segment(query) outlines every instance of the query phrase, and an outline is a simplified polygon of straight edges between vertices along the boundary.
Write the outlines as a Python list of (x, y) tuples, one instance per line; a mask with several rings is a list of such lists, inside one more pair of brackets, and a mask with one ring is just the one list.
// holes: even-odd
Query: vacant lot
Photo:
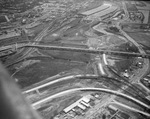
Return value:
[(5, 46), (17, 43), (17, 42), (21, 42), (27, 40), (25, 36), (18, 36), (16, 37), (8, 38), (0, 40), (0, 46)]
[(120, 57), (113, 57), (115, 58), (111, 57), (109, 59), (111, 60), (109, 60), (111, 64), (119, 74), (122, 72), (123, 72), (127, 69), (133, 64), (134, 58), (128, 57), (130, 58), (124, 57), (118, 56)]
[(142, 33), (128, 33), (128, 35), (132, 37), (135, 41), (147, 47), (149, 47), (150, 50), (150, 34)]
[(19, 84), (22, 88), (26, 87), (43, 80), (47, 78), (55, 75), (61, 72), (75, 70), (75, 69), (78, 70), (85, 71), (86, 64), (83, 64), (75, 62), (71, 62), (63, 60), (56, 60), (47, 59), (43, 60), (40, 60), (40, 61), (30, 65), (21, 70), (17, 73), (16, 74), (14, 77), (17, 77), (15, 78), (19, 79)]
[(126, 3), (127, 10), (130, 11), (138, 11), (138, 10), (135, 4), (131, 4), (131, 2), (129, 0), (128, 3)]
[(58, 51), (54, 50), (52, 51), (48, 51), (40, 50), (40, 52), (46, 55), (50, 56), (54, 58), (63, 59), (75, 61), (85, 62), (89, 62), (91, 58), (90, 54), (84, 53), (75, 52), (65, 51)]
[(94, 2), (91, 2), (87, 7), (82, 9), (81, 7), (80, 11), (81, 13), (89, 10), (93, 9), (102, 5), (104, 0), (94, 0)]

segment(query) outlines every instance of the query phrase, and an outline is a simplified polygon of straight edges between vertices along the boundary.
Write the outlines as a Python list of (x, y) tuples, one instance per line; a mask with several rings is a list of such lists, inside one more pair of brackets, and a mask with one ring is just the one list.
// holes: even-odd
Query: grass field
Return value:
[(142, 33), (129, 33), (127, 34), (131, 37), (137, 42), (147, 47), (149, 47), (150, 50), (150, 34)]
[(131, 4), (131, 2), (129, 0), (128, 3), (126, 3), (127, 10), (130, 11), (138, 11), (138, 10), (135, 4)]
[(17, 43), (18, 42), (24, 41), (27, 40), (25, 36), (18, 36), (16, 37), (8, 38), (0, 40), (0, 46), (5, 46)]
[(69, 60), (76, 61), (85, 62), (89, 62), (91, 57), (90, 54), (82, 53), (75, 52), (65, 51), (55, 51), (57, 50), (49, 51), (45, 51), (41, 50), (43, 51), (39, 51), (44, 54), (55, 58), (59, 58)]
[(26, 87), (43, 80), (47, 78), (55, 75), (61, 72), (68, 71), (72, 71), (76, 69), (77, 70), (85, 71), (86, 64), (83, 64), (75, 62), (71, 62), (62, 60), (58, 60), (54, 59), (55, 60), (45, 59), (47, 60), (42, 60), (39, 62), (37, 62), (26, 67), (21, 70), (17, 73), (16, 73), (14, 77), (20, 80), (19, 81), (18, 83), (22, 89), (23, 88)]
[(113, 35), (108, 35), (106, 36), (107, 35), (103, 36), (99, 38), (100, 37), (96, 38), (89, 38), (88, 42), (89, 46), (102, 48), (106, 49), (105, 48), (113, 47), (113, 45), (115, 49), (116, 47), (114, 46), (121, 46), (119, 45), (123, 44), (127, 42), (123, 39), (118, 37), (119, 36)]
[[(133, 63), (134, 59), (132, 58), (127, 59), (127, 57), (120, 57), (124, 59), (120, 60), (122, 59), (118, 60), (115, 60), (115, 57), (113, 61), (113, 58), (112, 57), (110, 61), (111, 62), (115, 62), (111, 64), (119, 74), (122, 72), (123, 72), (130, 67)], [(111, 60), (112, 60), (112, 61), (111, 61)]]
[[(104, 0), (92, 0), (95, 2), (91, 2), (87, 7), (82, 9), (81, 7), (80, 12), (80, 13), (93, 9), (102, 5)], [(79, 1), (80, 1), (81, 0), (79, 0)]]

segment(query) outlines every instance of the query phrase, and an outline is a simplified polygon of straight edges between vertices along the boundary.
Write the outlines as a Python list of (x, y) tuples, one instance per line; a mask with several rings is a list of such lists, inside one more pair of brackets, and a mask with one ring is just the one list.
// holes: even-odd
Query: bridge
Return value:
[[(9, 50), (12, 51), (19, 49), (28, 47), (29, 48), (37, 48), (47, 50), (58, 50), (65, 51), (80, 52), (87, 53), (96, 54), (100, 54), (115, 55), (127, 56), (132, 57), (137, 57), (150, 58), (150, 54), (139, 53), (131, 52), (118, 51), (106, 50), (98, 49), (100, 50), (91, 49), (75, 48), (71, 47), (57, 46), (48, 45), (42, 44), (31, 44), (29, 43), (31, 42), (27, 41), (28, 42), (27, 44), (25, 40), (25, 43), (21, 43), (23, 42), (17, 44), (17, 43), (7, 46), (3, 47), (0, 48), (0, 51), (1, 53)], [(40, 42), (43, 43), (45, 42)]]
[(38, 44), (34, 44), (20, 43), (21, 44), (16, 44), (2, 48), (1, 50), (0, 48), (0, 52), (3, 52), (7, 50), (13, 50), (14, 52), (14, 48), (16, 50), (24, 48), (35, 48), (47, 50), (56, 50), (63, 51), (78, 52), (88, 53), (95, 54), (102, 54), (113, 55), (117, 55), (131, 57), (137, 57), (150, 58), (150, 54), (139, 53), (131, 52), (118, 51), (106, 50), (99, 49), (99, 50), (92, 49), (78, 48), (69, 47), (59, 46), (44, 45), (42, 44), (43, 45)]
[(137, 57), (150, 58), (150, 54), (144, 54), (131, 52), (115, 51), (107, 50), (103, 50), (99, 49), (101, 50), (89, 49), (78, 48), (68, 47), (58, 46), (42, 45), (35, 45), (25, 44), (21, 44), (23, 45), (19, 45), (18, 44), (17, 49), (25, 48), (25, 47), (29, 48), (32, 47), (40, 49), (49, 50), (55, 50), (64, 51), (79, 52), (87, 53), (96, 54), (102, 54), (113, 55), (117, 55), (131, 57), (131, 56), (133, 57)]

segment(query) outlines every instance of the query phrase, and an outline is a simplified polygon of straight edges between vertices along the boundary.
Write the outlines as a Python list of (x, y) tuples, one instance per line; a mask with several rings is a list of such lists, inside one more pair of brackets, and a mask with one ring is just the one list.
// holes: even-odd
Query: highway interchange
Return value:
[[(6, 50), (13, 50), (15, 49), (17, 51), (25, 48), (25, 51), (22, 56), (18, 58), (15, 62), (9, 61), (11, 62), (7, 62), (6, 67), (10, 67), (14, 65), (19, 62), (23, 61), (32, 54), (35, 50), (39, 49), (50, 50), (66, 51), (75, 52), (80, 52), (87, 53), (98, 56), (99, 57), (95, 57), (96, 63), (99, 67), (98, 74), (73, 74), (65, 76), (59, 74), (55, 77), (50, 77), (36, 84), (23, 89), (22, 93), (25, 95), (29, 95), (27, 94), (35, 91), (40, 94), (40, 89), (45, 88), (43, 87), (51, 86), (58, 83), (72, 79), (82, 79), (80, 80), (88, 79), (92, 78), (91, 79), (95, 78), (96, 79), (104, 76), (105, 74), (105, 69), (109, 70), (109, 64), (107, 61), (107, 56), (112, 55), (139, 57), (142, 57), (144, 61), (143, 66), (141, 69), (137, 69), (137, 73), (131, 77), (130, 76), (129, 80), (126, 85), (122, 85), (117, 91), (109, 89), (103, 88), (98, 88), (88, 87), (69, 89), (44, 98), (37, 101), (31, 104), (35, 110), (36, 109), (37, 109), (44, 103), (50, 102), (51, 100), (65, 95), (69, 95), (73, 93), (82, 92), (104, 92), (109, 94), (113, 94), (114, 95), (109, 95), (105, 97), (105, 101), (101, 104), (98, 104), (99, 108), (107, 105), (112, 103), (121, 106), (134, 112), (137, 112), (144, 115), (148, 117), (150, 117), (150, 115), (147, 110), (150, 110), (150, 106), (149, 104), (144, 102), (143, 98), (146, 98), (145, 95), (147, 96), (150, 95), (150, 90), (143, 85), (140, 81), (140, 79), (144, 78), (147, 74), (150, 68), (149, 60), (150, 56), (149, 54), (147, 54), (139, 44), (125, 32), (123, 31), (121, 27), (121, 23), (125, 22), (128, 18), (129, 20), (129, 15), (124, 1), (122, 1), (123, 11), (124, 9), (125, 14), (124, 18), (118, 21), (114, 21), (115, 27), (118, 28), (120, 33), (126, 38), (128, 42), (130, 42), (135, 45), (138, 49), (139, 53), (127, 52), (118, 51), (106, 50), (88, 49), (82, 48), (78, 48), (59, 46), (40, 44), (40, 41), (42, 41), (43, 37), (47, 35), (48, 33), (50, 34), (54, 33), (64, 27), (68, 24), (64, 19), (64, 25), (61, 20), (61, 18), (56, 19), (56, 21), (48, 23), (46, 28), (43, 29), (34, 39), (35, 42), (23, 43), (18, 43), (7, 46), (0, 48), (0, 52), (2, 52)], [(141, 86), (144, 90), (145, 94), (141, 94), (137, 87), (132, 87), (136, 89), (137, 90), (133, 90), (138, 94), (134, 94), (137, 96), (142, 99), (141, 100), (137, 99), (133, 96), (126, 94), (124, 94), (124, 92), (129, 86), (134, 86), (134, 84), (137, 84)], [(131, 106), (123, 104), (123, 103), (116, 101), (116, 96), (120, 96), (125, 98), (143, 107), (143, 109), (137, 109)], [(92, 115), (87, 113), (86, 117), (92, 117)], [(124, 77), (119, 77), (122, 78), (122, 82), (125, 82)], [(108, 76), (104, 77), (106, 78), (112, 78)], [(58, 25), (60, 21), (60, 25), (57, 26)], [(103, 29), (105, 33), (107, 32)], [(56, 25), (56, 29), (54, 26)], [(115, 77), (114, 80), (116, 79)], [(99, 80), (94, 80), (97, 81)]]

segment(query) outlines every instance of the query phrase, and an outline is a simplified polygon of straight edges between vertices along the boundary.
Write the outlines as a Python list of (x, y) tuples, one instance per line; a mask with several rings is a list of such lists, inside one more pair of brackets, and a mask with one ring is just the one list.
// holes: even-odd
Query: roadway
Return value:
[[(14, 63), (22, 61), (25, 57), (26, 56), (30, 54), (33, 48), (37, 48), (47, 50), (54, 50), (63, 51), (78, 52), (89, 53), (94, 54), (105, 54), (105, 55), (103, 55), (105, 64), (107, 64), (106, 57), (106, 54), (110, 55), (118, 55), (130, 57), (132, 56), (133, 57), (137, 57), (150, 58), (150, 54), (141, 54), (144, 52), (140, 53), (125, 52), (119, 51), (103, 50), (88, 49), (82, 48), (65, 47), (59, 46), (42, 45), (40, 45), (35, 43), (33, 44), (27, 44), (21, 43), (23, 44), (17, 44), (7, 47), (10, 51), (11, 47), (13, 50), (15, 46), (16, 51), (18, 49), (29, 48), (25, 54), (24, 52), (24, 55), (16, 61), (12, 63), (10, 63), (6, 66), (10, 66)], [(4, 50), (3, 48), (2, 51), (8, 50), (6, 49)], [(147, 58), (146, 61), (149, 61)]]
[[(115, 51), (109, 50), (104, 50), (98, 49), (100, 50), (92, 49), (79, 48), (67, 47), (60, 46), (48, 45), (41, 45), (36, 43), (32, 44), (31, 43), (29, 44), (21, 43), (23, 44), (19, 43), (21, 44), (15, 44), (7, 47), (6, 49), (2, 49), (2, 51), (0, 49), (0, 52), (2, 52), (8, 50), (12, 50), (13, 48), (20, 49), (27, 47), (28, 49), (28, 47), (31, 48), (36, 48), (48, 50), (60, 50), (65, 51), (80, 52), (90, 53), (97, 54), (103, 54), (107, 55), (105, 54), (112, 55), (110, 54), (117, 55), (127, 56), (132, 57), (130, 56), (134, 57), (137, 57), (150, 58), (150, 54), (147, 54), (142, 52), (138, 53), (132, 52)], [(15, 45), (15, 47), (13, 46)]]
[[(100, 92), (98, 91), (111, 94), (119, 96), (129, 100), (136, 103), (137, 104), (148, 109), (150, 109), (150, 105), (148, 105), (130, 96), (117, 91), (114, 91), (110, 89), (98, 88), (74, 88), (76, 89), (71, 89), (64, 91), (58, 93), (50, 96), (34, 103), (31, 105), (35, 108), (36, 108), (40, 105), (44, 103), (48, 102), (55, 98), (56, 98), (69, 94), (74, 93), (80, 91), (86, 91), (91, 92), (89, 91)], [(109, 98), (109, 100), (111, 99), (113, 98)]]
[(150, 58), (150, 54), (148, 54), (144, 53), (146, 54), (142, 53), (144, 52), (140, 53), (127, 52), (119, 51), (103, 50), (99, 49), (99, 50), (92, 49), (78, 48), (68, 47), (58, 46), (42, 45), (37, 45), (23, 44), (25, 45), (21, 45), (19, 46), (18, 44), (18, 49), (21, 49), (27, 47), (31, 47), (47, 50), (56, 50), (63, 51), (78, 52), (90, 53), (97, 54), (101, 54), (116, 55), (127, 56), (132, 57), (130, 56), (135, 57), (139, 57)]
[[(34, 91), (44, 87), (48, 85), (53, 85), (55, 83), (60, 82), (66, 80), (68, 80), (74, 78), (82, 78), (80, 79), (84, 78), (82, 79), (87, 78), (87, 79), (91, 78), (95, 78), (100, 77), (96, 75), (92, 75), (88, 74), (90, 75), (70, 75), (72, 76), (63, 77), (59, 79), (52, 81), (48, 83), (46, 83), (42, 85), (40, 85), (36, 87), (30, 89), (26, 91), (23, 92), (25, 93), (29, 93), (30, 91)], [(51, 98), (51, 96), (43, 99), (39, 101), (38, 101), (32, 105), (36, 110), (39, 106), (40, 105), (46, 102), (51, 100), (52, 99), (58, 97), (56, 96), (60, 96), (68, 94), (68, 93), (61, 92), (57, 94), (52, 96)], [(113, 101), (116, 96), (112, 95), (110, 97), (106, 97), (105, 101), (99, 106), (101, 107), (98, 107), (98, 109), (103, 106), (105, 106), (109, 103), (108, 102), (112, 103), (112, 99)], [(122, 104), (120, 105), (128, 109), (129, 107), (130, 109), (131, 110), (135, 112), (138, 112), (147, 116), (149, 116), (148, 113), (142, 111), (137, 109), (136, 110), (132, 107), (127, 106), (127, 105)], [(64, 92), (68, 92), (72, 93), (73, 90), (74, 93), (74, 89), (73, 89), (69, 90), (68, 90)], [(83, 88), (82, 88), (84, 92), (84, 90), (87, 91), (85, 90), (89, 91), (89, 88)], [(122, 92), (117, 91), (116, 92), (120, 94)], [(119, 102), (115, 102), (116, 105), (116, 103), (118, 104)], [(106, 89), (108, 91), (110, 90), (108, 88), (108, 90)], [(95, 88), (91, 88), (94, 89), (95, 91)], [(100, 91), (100, 90), (98, 87), (99, 91)], [(110, 93), (111, 93), (113, 92), (108, 92)], [(103, 90), (102, 91), (103, 93)], [(136, 102), (137, 104), (137, 101)], [(142, 103), (143, 105), (143, 102)]]
[(136, 112), (137, 112), (146, 116), (150, 117), (150, 114), (143, 111), (139, 110), (136, 108), (128, 106), (119, 102), (113, 101), (115, 102), (111, 102), (110, 105), (114, 105), (115, 107), (122, 108), (122, 107), (131, 111)]
[[(45, 87), (58, 83), (68, 80), (75, 79), (92, 79), (98, 82), (99, 80), (97, 79), (101, 78), (103, 79), (104, 77), (106, 81), (107, 80), (111, 82), (112, 81), (116, 81), (120, 83), (123, 83), (123, 85), (126, 85), (120, 89), (122, 90), (118, 90), (121, 92), (126, 90), (123, 89), (129, 88), (128, 87), (133, 90), (133, 91), (135, 95), (134, 94), (135, 98), (137, 94), (138, 94), (140, 99), (141, 97), (143, 101), (143, 93), (142, 95), (138, 93), (140, 92), (142, 91), (132, 85), (129, 81), (112, 78), (105, 76), (104, 76), (100, 74), (99, 75), (97, 74), (98, 75), (92, 74), (85, 74), (87, 75), (79, 74), (68, 74), (70, 75), (60, 76), (62, 75), (57, 75), (53, 77), (50, 77), (42, 81), (31, 86), (24, 89), (23, 90), (23, 94), (25, 94), (36, 91), (39, 92), (39, 90)], [(133, 95), (129, 93), (131, 92), (125, 91), (127, 92), (131, 95)]]
[[(53, 26), (56, 21), (56, 19), (54, 22), (50, 22), (47, 26), (48, 27), (46, 27), (35, 37), (33, 41), (36, 41), (34, 42), (30, 42), (27, 44), (34, 45), (38, 44), (38, 42), (42, 40), (42, 39), (46, 34), (48, 32), (49, 28)], [(21, 60), (29, 56), (34, 50), (34, 48), (32, 47), (30, 48), (29, 48), (23, 52), (23, 54), (20, 58), (19, 56), (19, 60), (18, 58), (15, 62), (23, 61)], [(9, 45), (11, 46), (7, 46), (8, 48), (13, 47), (15, 46), (13, 45)], [(10, 65), (13, 63), (10, 62), (6, 64)], [(15, 45), (17, 49), (18, 45), (18, 44)], [(24, 43), (23, 43), (19, 45), (24, 45)], [(2, 50), (6, 49), (7, 48), (3, 48)]]
[[(139, 44), (134, 41), (134, 39), (133, 39), (126, 34), (120, 27), (120, 22), (118, 22), (117, 26), (120, 30), (123, 35), (131, 42), (136, 46), (138, 47), (140, 54), (139, 53), (127, 53), (123, 52), (109, 51), (97, 50), (99, 51), (94, 50), (93, 52), (93, 50), (89, 50), (88, 48), (88, 50), (82, 49), (73, 48), (63, 47), (47, 46), (43, 45), (45, 46), (37, 45), (33, 45), (35, 46), (31, 45), (26, 46), (24, 47), (29, 47), (44, 48), (48, 48), (54, 50), (60, 50), (71, 51), (75, 52), (79, 51), (79, 52), (83, 51), (82, 52), (84, 51), (90, 53), (96, 53), (100, 54), (98, 53), (105, 54), (103, 53), (107, 54), (112, 53), (118, 54), (121, 55), (119, 54), (128, 55), (134, 55), (136, 54), (136, 56), (141, 56), (139, 57), (143, 56), (141, 57), (145, 56), (143, 57), (147, 56), (147, 55), (143, 49), (141, 48)], [(140, 80), (146, 73), (149, 68), (149, 61), (148, 59), (144, 59), (144, 64), (145, 64), (143, 68), (142, 67), (142, 72), (135, 76), (131, 79), (132, 82), (136, 82)], [(125, 12), (127, 15), (125, 15), (126, 17), (124, 20), (128, 18), (128, 14), (129, 13)], [(104, 59), (105, 63), (106, 65), (106, 59)], [(104, 55), (103, 57), (105, 58)]]
[[(98, 52), (99, 55), (99, 53), (103, 54), (105, 53), (106, 54), (112, 53), (116, 53), (120, 55), (121, 54), (125, 55), (123, 54), (125, 53), (127, 55), (133, 55), (137, 54), (135, 55), (140, 56), (144, 57), (142, 56), (147, 56), (147, 55), (144, 51), (140, 46), (138, 43), (137, 43), (131, 38), (123, 31), (122, 30), (119, 25), (120, 25), (120, 22), (118, 22), (117, 26), (120, 30), (123, 35), (131, 42), (136, 46), (138, 47), (139, 51), (141, 54), (135, 53), (127, 53), (123, 52), (109, 51), (104, 51), (100, 50), (96, 51), (96, 50), (93, 51), (88, 49), (89, 50), (81, 49), (73, 48), (63, 47), (47, 46), (43, 45), (45, 46), (37, 45), (33, 45), (35, 46), (31, 45), (25, 46), (26, 47), (33, 47), (44, 48), (48, 48), (54, 50), (64, 50), (76, 52), (78, 51), (80, 52), (82, 51), (83, 53), (83, 51), (92, 53), (95, 52), (94, 53)], [(132, 77), (132, 81), (138, 80), (142, 77), (143, 77), (145, 72), (147, 72), (147, 71), (149, 67), (149, 66), (146, 65), (143, 69), (143, 72), (142, 72), (137, 76), (133, 78)], [(106, 57), (107, 56), (103, 55), (104, 60), (105, 64), (107, 64)], [(143, 60), (145, 61), (145, 64), (149, 64), (149, 60), (147, 59)], [(127, 15), (125, 15), (126, 17), (124, 20), (128, 18), (128, 15), (127, 12), (125, 12)], [(55, 82), (57, 82), (56, 80)], [(137, 77), (139, 78), (136, 78)]]
[[(144, 50), (141, 48), (139, 44), (134, 41), (134, 39), (133, 39), (126, 34), (120, 27), (120, 22), (118, 22), (117, 26), (120, 30), (123, 35), (131, 42), (136, 46), (138, 47), (140, 53), (133, 53), (123, 52), (115, 51), (97, 50), (81, 49), (77, 48), (61, 47), (60, 47), (44, 45), (39, 45), (36, 43), (28, 44), (21, 46), (18, 45), (17, 47), (20, 48), (28, 47), (29, 48), (21, 58), (18, 59), (21, 59), (27, 56), (32, 52), (34, 48), (48, 48), (50, 50), (60, 50), (78, 52), (82, 52), (98, 54), (111, 54), (124, 55), (133, 56), (142, 57), (146, 57), (146, 58), (150, 57), (150, 56), (146, 54)], [(117, 91), (115, 92), (111, 90), (107, 89), (99, 89), (92, 88), (94, 89), (88, 88), (81, 88), (79, 89), (73, 89), (63, 92), (56, 94), (32, 104), (33, 107), (35, 107), (40, 104), (45, 103), (47, 101), (62, 95), (74, 92), (75, 91), (92, 91), (90, 90), (94, 91), (94, 90), (107, 92), (122, 96), (134, 101), (135, 102), (147, 108), (150, 108), (150, 107), (146, 105), (142, 102), (127, 95), (120, 93), (122, 92)], [(144, 59), (144, 66), (139, 74), (133, 77), (132, 77), (131, 81), (137, 83), (140, 79), (144, 77), (146, 73), (149, 68), (149, 59)], [(38, 90), (40, 88), (44, 87), (48, 85), (51, 85), (58, 82), (58, 81), (67, 80), (70, 78), (74, 78), (76, 76), (70, 76), (63, 78), (58, 79), (60, 80), (55, 80), (51, 82), (44, 84), (34, 88), (32, 88), (26, 92), (23, 93), (27, 93), (30, 92), (34, 90)], [(35, 41), (41, 41), (44, 35), (46, 35), (47, 31), (49, 28), (49, 26), (48, 25), (35, 39)], [(107, 104), (113, 100), (114, 100), (115, 96), (111, 96), (111, 98), (107, 98), (108, 101), (104, 102)], [(103, 56), (105, 64), (107, 63), (106, 58), (107, 57)], [(126, 19), (128, 18), (128, 14), (126, 10), (125, 11), (126, 15)], [(80, 76), (79, 74), (77, 77)], [(125, 7), (124, 9), (126, 9)]]
[(65, 76), (59, 77), (61, 78), (55, 77), (56, 78), (51, 77), (47, 79), (46, 79), (42, 82), (38, 83), (36, 86), (32, 86), (25, 89), (24, 89), (22, 93), (25, 94), (29, 93), (33, 91), (36, 91), (47, 86), (49, 86), (59, 82), (72, 79), (77, 78), (84, 78), (82, 77), (90, 78), (94, 78), (98, 77), (98, 75), (86, 74), (88, 75), (79, 74), (77, 75), (73, 75)]
[[(150, 93), (150, 90), (145, 87), (144, 85), (140, 83), (140, 79), (142, 79), (147, 73), (149, 69), (149, 63), (150, 65), (149, 59), (144, 58), (144, 63), (142, 64), (144, 64), (142, 69), (140, 70), (139, 71), (135, 76), (131, 78), (131, 82), (133, 83), (137, 83), (149, 93)], [(136, 46), (141, 54), (146, 55), (146, 53), (138, 43), (125, 32), (122, 30), (120, 26), (121, 22), (123, 22), (129, 18), (129, 16), (126, 6), (124, 2), (121, 3), (123, 3), (123, 7), (125, 11), (125, 16), (126, 16), (124, 20), (120, 22), (117, 22), (116, 27), (117, 25), (117, 27), (124, 36), (131, 42)]]
[[(34, 41), (37, 41), (35, 42), (34, 42), (30, 43), (30, 42), (27, 44), (32, 44), (33, 45), (38, 44), (38, 40), (39, 41), (43, 40), (41, 39), (46, 35), (48, 28), (49, 30), (50, 24), (40, 32), (34, 39)], [(29, 49), (24, 49), (24, 52), (23, 50), (22, 55), (14, 62), (18, 62), (25, 58), (29, 55), (31, 54), (34, 49), (32, 48), (27, 48)], [(7, 46), (3, 48), (2, 49), (2, 50), (6, 50), (7, 47), (10, 49), (12, 46), (13, 50), (15, 48), (17, 51), (18, 44), (17, 43), (9, 46)], [(8, 65), (12, 64), (12, 61), (8, 61), (7, 63)]]
[[(71, 22), (67, 19), (74, 18), (82, 18), (79, 16), (80, 17), (76, 17), (72, 16), (68, 18), (69, 17), (65, 18), (67, 17), (64, 18), (63, 16), (61, 17), (56, 19), (52, 22), (49, 23), (46, 28), (45, 28), (35, 37), (33, 41), (35, 42), (29, 42), (30, 46), (31, 44), (34, 45), (39, 44), (39, 43), (42, 39), (47, 33), (48, 31), (48, 33), (52, 33), (62, 28)], [(23, 60), (23, 59), (27, 57), (33, 52), (34, 52), (34, 48), (30, 47), (32, 48), (27, 49), (20, 58), (15, 61), (15, 62), (19, 62)], [(0, 49), (0, 52), (11, 48), (14, 48), (14, 45), (17, 51), (18, 44), (14, 44), (6, 47), (4, 47)], [(14, 64), (11, 62), (6, 63), (11, 66), (11, 64)], [(24, 45), (23, 43), (19, 45)], [(65, 20), (62, 20), (63, 17)], [(49, 31), (50, 26), (51, 28)]]
[[(39, 41), (43, 40), (42, 39), (46, 34), (48, 30), (51, 25), (51, 23), (49, 23), (46, 28), (45, 28), (38, 34), (39, 35), (35, 37), (34, 40), (35, 41), (37, 41), (35, 42), (33, 42), (32, 45), (39, 44), (37, 42)], [(23, 53), (23, 57), (22, 55), (18, 60), (22, 59), (29, 55), (30, 54), (31, 54), (34, 49), (33, 48), (29, 48), (28, 50)], [(31, 43), (30, 42), (30, 44), (31, 44)]]
[[(66, 94), (71, 93), (75, 91), (91, 91), (91, 89), (92, 88), (81, 88), (83, 89), (79, 88), (81, 89), (73, 89), (65, 91), (59, 93), (46, 98), (37, 102), (31, 105), (34, 107), (35, 107), (40, 104), (44, 103), (52, 99)], [(137, 82), (142, 78), (144, 77), (147, 72), (147, 71), (149, 68), (149, 59), (144, 59), (144, 66), (139, 74), (133, 77), (132, 76), (131, 82)], [(120, 30), (123, 35), (139, 49), (140, 55), (137, 55), (141, 57), (148, 55), (145, 52), (136, 41), (127, 35), (120, 27), (120, 22), (122, 21), (118, 22), (117, 26)], [(135, 109), (132, 107), (128, 107), (128, 106), (123, 104), (119, 104), (119, 102), (114, 102), (114, 104), (117, 104), (122, 106), (133, 111), (138, 112), (145, 115), (150, 117), (150, 115), (147, 113), (137, 109)], [(119, 94), (123, 95), (122, 94), (120, 90), (115, 92), (111, 91), (113, 90), (106, 89), (102, 89), (98, 88), (97, 90), (106, 92), (110, 93), (110, 92), (114, 94)], [(114, 54), (114, 51), (105, 51), (97, 50), (99, 51), (94, 50), (94, 51), (89, 50), (86, 52), (92, 52), (96, 53), (96, 52), (103, 54), (108, 54), (113, 52)], [(134, 97), (129, 98), (128, 96), (128, 99), (133, 101), (137, 103), (137, 102), (141, 104), (140, 105), (145, 106), (143, 107), (149, 108), (150, 108), (150, 107), (144, 104), (144, 105), (143, 104), (143, 102), (139, 102), (139, 100), (132, 98)], [(106, 105), (111, 102), (113, 101), (116, 96), (112, 96), (106, 99), (104, 104)], [(68, 47), (66, 48), (62, 48), (63, 50), (67, 49), (72, 51), (78, 52), (77, 51), (81, 52), (79, 51), (85, 51), (81, 49), (76, 49), (70, 48), (68, 49)], [(103, 59), (106, 66), (107, 64), (107, 62), (106, 57), (107, 56), (103, 55)], [(128, 14), (126, 10), (125, 11), (126, 15), (125, 16), (126, 18), (124, 20), (128, 19)], [(51, 83), (50, 84), (57, 82), (57, 80)], [(59, 50), (58, 49), (60, 50), (61, 48), (59, 49), (58, 47), (55, 49)], [(128, 55), (133, 55), (129, 53), (128, 53)], [(123, 52), (118, 52), (118, 54), (121, 53)], [(62, 80), (63, 79), (59, 79), (58, 81)], [(96, 89), (94, 88), (92, 90), (93, 91)], [(47, 48), (49, 47), (45, 47), (43, 48)], [(54, 50), (53, 48), (55, 47), (51, 48)], [(123, 94), (124, 96), (126, 95), (124, 94)], [(49, 48), (51, 49), (50, 46)], [(65, 80), (64, 78), (63, 80)]]

